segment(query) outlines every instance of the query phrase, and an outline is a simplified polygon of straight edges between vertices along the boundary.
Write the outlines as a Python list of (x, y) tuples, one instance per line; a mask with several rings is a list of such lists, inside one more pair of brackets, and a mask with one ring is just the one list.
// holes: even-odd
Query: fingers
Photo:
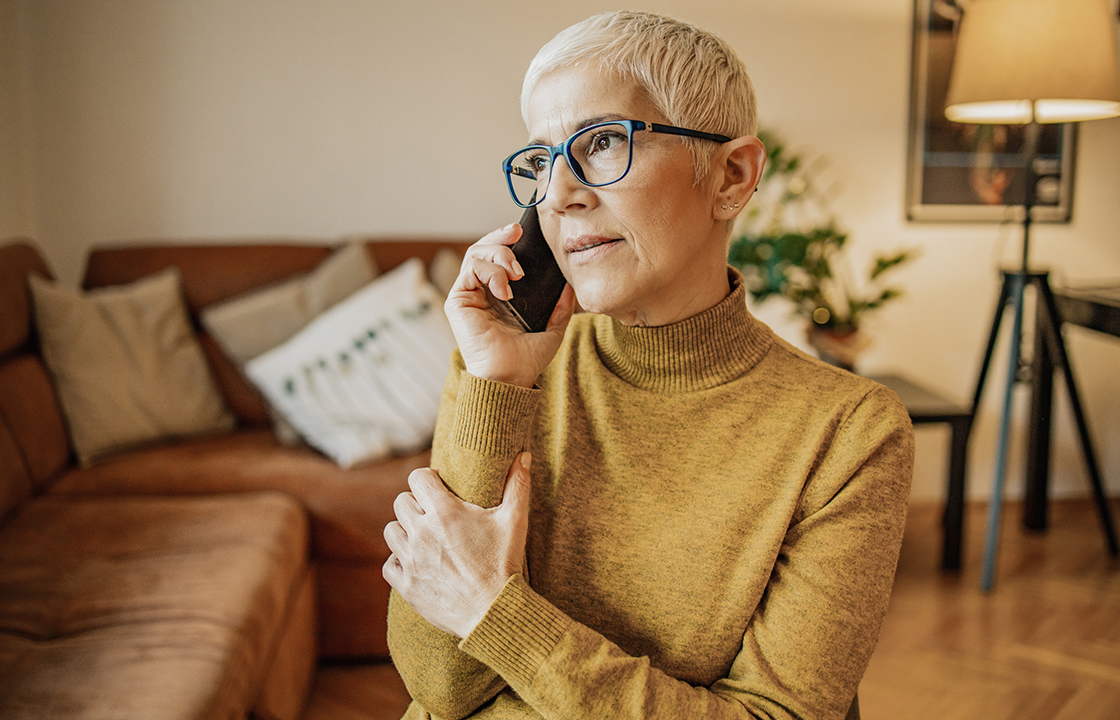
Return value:
[(412, 492), (414, 502), (419, 510), (419, 514), (424, 514), (428, 511), (437, 512), (458, 499), (449, 491), (436, 471), (430, 468), (420, 468), (411, 472), (408, 478), (408, 484)]
[(407, 535), (398, 521), (392, 521), (383, 529), (383, 536), (391, 554), (383, 565), (382, 570), (383, 577), (391, 586), (399, 589), (403, 585), (404, 573), (404, 568), (400, 558), (407, 548)]
[[(407, 541), (407, 534), (399, 521), (392, 521), (386, 525), (383, 531), (383, 536), (391, 552), (395, 554), (399, 553), (406, 547)], [(398, 559), (397, 564), (400, 564)]]
[(531, 490), (530, 468), (532, 459), (530, 452), (522, 452), (515, 459), (507, 475), (507, 481), (504, 489), (502, 502), (498, 510), (504, 518), (503, 523), (510, 533), (510, 553), (505, 556), (504, 576), (506, 580), (511, 573), (526, 572), (525, 551)]
[(394, 500), (393, 505), (394, 513), (397, 519), (388, 523), (383, 530), (383, 536), (391, 554), (384, 564), (382, 570), (383, 577), (393, 588), (402, 589), (406, 574), (402, 558), (407, 559), (410, 553), (409, 534), (416, 528), (421, 517), (427, 514), (422, 504), (415, 495), (415, 489), (420, 488), (422, 492), (432, 492), (431, 498), (436, 498), (432, 488), (437, 482), (442, 489), (442, 483), (437, 472), (428, 468), (420, 468), (409, 474), (409, 485), (414, 491), (400, 493)]
[(511, 465), (503, 493), (502, 506), (512, 511), (527, 510), (531, 487), (530, 469), (532, 458), (531, 454), (527, 451), (519, 454)]
[(411, 492), (400, 493), (394, 500), (393, 507), (395, 517), (404, 525), (406, 532), (411, 528), (412, 518), (425, 514), (424, 510)]
[(474, 291), (486, 287), (499, 299), (508, 300), (512, 298), (512, 292), (509, 283), (524, 276), (524, 272), (509, 246), (515, 243), (521, 234), (521, 228), (516, 222), (484, 237), (469, 248), (466, 253), (461, 267), (460, 274), (453, 289), (463, 291)]

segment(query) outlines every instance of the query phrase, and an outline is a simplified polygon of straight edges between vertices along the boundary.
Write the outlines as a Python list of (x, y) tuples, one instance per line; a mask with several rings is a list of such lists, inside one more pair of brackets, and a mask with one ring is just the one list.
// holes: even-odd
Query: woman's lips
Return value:
[(577, 263), (591, 260), (609, 250), (617, 243), (623, 240), (619, 238), (614, 238), (594, 236), (581, 236), (566, 241), (564, 247), (571, 261)]

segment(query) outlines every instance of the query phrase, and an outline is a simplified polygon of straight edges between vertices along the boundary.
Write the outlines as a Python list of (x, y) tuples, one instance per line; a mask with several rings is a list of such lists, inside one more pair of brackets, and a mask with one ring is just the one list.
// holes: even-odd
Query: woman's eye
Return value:
[(526, 169), (535, 174), (537, 174), (548, 171), (549, 159), (547, 155), (542, 154), (525, 158), (524, 163)]
[(590, 146), (590, 151), (593, 153), (607, 151), (618, 148), (626, 142), (626, 136), (615, 132), (603, 132), (598, 134), (594, 137)]

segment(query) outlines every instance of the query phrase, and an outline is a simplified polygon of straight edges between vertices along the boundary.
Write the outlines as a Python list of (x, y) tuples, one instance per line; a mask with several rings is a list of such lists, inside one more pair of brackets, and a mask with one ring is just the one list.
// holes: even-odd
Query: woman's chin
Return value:
[(603, 313), (603, 303), (601, 294), (594, 289), (581, 283), (577, 285), (573, 283), (573, 288), (575, 292), (575, 299), (578, 307), (582, 312), (599, 313)]
[(617, 288), (608, 288), (592, 285), (576, 286), (576, 301), (581, 311), (592, 313), (609, 315), (617, 318), (617, 313), (623, 308), (623, 302)]

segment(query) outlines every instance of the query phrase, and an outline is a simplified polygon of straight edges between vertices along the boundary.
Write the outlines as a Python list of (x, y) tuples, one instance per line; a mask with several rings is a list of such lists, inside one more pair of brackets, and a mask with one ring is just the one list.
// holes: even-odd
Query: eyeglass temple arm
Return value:
[(663, 133), (709, 140), (722, 143), (730, 142), (732, 138), (719, 134), (710, 133), (655, 123), (643, 123), (646, 129), (652, 132)]

